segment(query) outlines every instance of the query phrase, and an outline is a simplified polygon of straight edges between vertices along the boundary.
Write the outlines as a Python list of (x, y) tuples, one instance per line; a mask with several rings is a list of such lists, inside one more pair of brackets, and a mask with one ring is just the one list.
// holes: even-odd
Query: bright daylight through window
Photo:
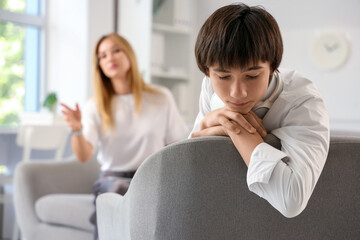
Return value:
[(44, 25), (44, 20), (41, 9), (41, 0), (0, 0), (0, 128), (17, 126), (19, 122), (19, 114), (24, 111), (34, 112), (39, 110), (40, 105), (39, 101), (41, 77), (41, 59), (43, 32)]

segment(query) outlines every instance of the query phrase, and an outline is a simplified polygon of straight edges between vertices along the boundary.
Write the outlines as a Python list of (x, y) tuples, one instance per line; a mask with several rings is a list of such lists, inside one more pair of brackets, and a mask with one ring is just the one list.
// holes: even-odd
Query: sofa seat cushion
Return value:
[(88, 231), (92, 231), (93, 227), (89, 220), (94, 210), (94, 195), (90, 194), (51, 194), (42, 197), (37, 200), (35, 204), (35, 210), (38, 217), (42, 222), (50, 224), (63, 225), (69, 227), (77, 228)]

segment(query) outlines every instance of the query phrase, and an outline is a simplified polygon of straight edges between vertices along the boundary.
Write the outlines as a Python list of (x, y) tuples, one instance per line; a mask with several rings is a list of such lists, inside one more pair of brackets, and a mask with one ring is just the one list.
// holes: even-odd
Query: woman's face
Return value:
[(98, 53), (99, 65), (103, 72), (107, 77), (111, 79), (120, 78), (126, 78), (128, 72), (130, 68), (130, 62), (128, 57), (118, 44), (117, 45), (111, 38), (105, 38), (100, 44), (98, 49)]
[(228, 68), (224, 69), (216, 65), (209, 67), (209, 75), (215, 92), (230, 110), (245, 114), (249, 112), (257, 102), (261, 100), (268, 87), (271, 73), (269, 62), (260, 62), (252, 66), (246, 67), (246, 69), (234, 68)]

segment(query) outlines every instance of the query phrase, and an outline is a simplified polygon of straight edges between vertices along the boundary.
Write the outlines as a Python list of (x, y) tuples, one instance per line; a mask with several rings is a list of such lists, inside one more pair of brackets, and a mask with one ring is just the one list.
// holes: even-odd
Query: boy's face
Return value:
[(258, 101), (260, 101), (268, 88), (270, 76), (272, 73), (268, 62), (259, 62), (253, 66), (246, 67), (246, 69), (235, 68), (233, 67), (223, 69), (216, 65), (209, 67), (209, 75), (215, 92), (230, 110), (245, 114), (249, 112)]

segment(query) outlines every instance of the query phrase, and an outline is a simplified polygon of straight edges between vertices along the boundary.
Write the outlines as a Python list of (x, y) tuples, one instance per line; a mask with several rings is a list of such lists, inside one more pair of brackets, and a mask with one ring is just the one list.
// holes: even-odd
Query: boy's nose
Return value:
[(231, 86), (230, 92), (230, 96), (236, 99), (241, 99), (246, 97), (247, 95), (247, 89), (246, 84), (245, 84), (240, 81), (235, 81)]

